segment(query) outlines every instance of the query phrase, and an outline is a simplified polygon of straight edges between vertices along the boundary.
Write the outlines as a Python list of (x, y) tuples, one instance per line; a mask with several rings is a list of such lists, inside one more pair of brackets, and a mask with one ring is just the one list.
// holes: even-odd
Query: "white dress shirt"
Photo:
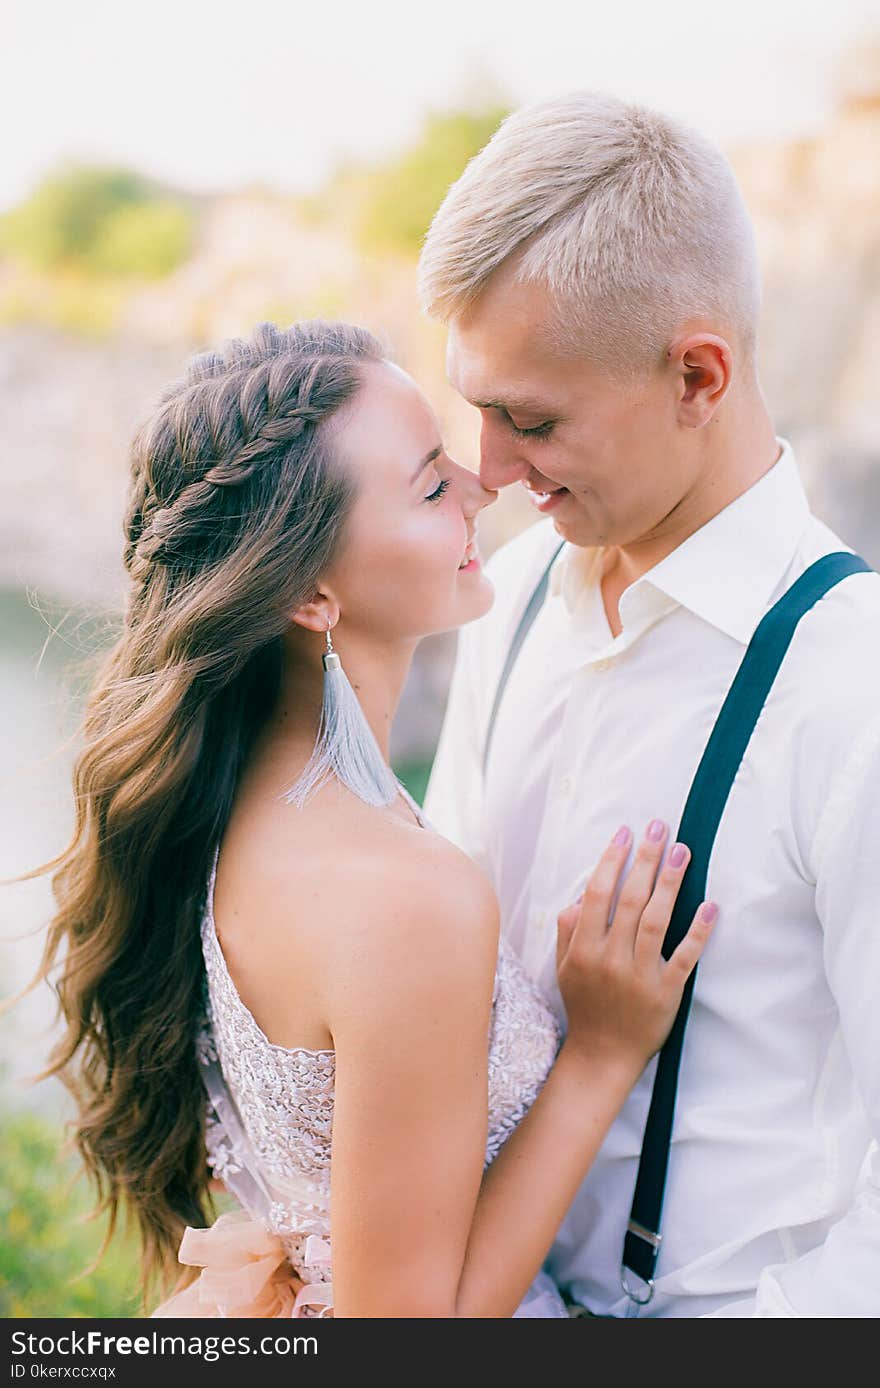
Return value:
[[(801, 620), (737, 775), (710, 859), (706, 896), (720, 904), (720, 917), (699, 969), (681, 1067), (654, 1299), (643, 1316), (880, 1316), (880, 1160), (871, 1140), (880, 1135), (880, 576), (871, 572), (847, 577)], [(620, 636), (611, 635), (598, 585), (604, 552), (566, 545), (553, 566), (548, 595), (516, 662), (501, 708), (484, 785), (481, 747), (500, 672), (522, 608), (560, 540), (550, 521), (538, 523), (498, 552), (489, 565), (497, 600), (487, 616), (462, 630), (449, 705), (426, 801), (430, 821), (485, 867), (499, 895), (504, 930), (565, 1021), (555, 973), (556, 916), (575, 897), (619, 824), (629, 824), (638, 843), (652, 817), (668, 821), (672, 845), (696, 766), (746, 647), (766, 608), (821, 554), (849, 547), (811, 514), (789, 442), (778, 438), (783, 453), (765, 476), (622, 593)], [(562, 1225), (546, 1265), (561, 1286), (596, 1313), (626, 1315), (619, 1279), (621, 1253), (656, 1064), (653, 1060), (630, 1095)]]

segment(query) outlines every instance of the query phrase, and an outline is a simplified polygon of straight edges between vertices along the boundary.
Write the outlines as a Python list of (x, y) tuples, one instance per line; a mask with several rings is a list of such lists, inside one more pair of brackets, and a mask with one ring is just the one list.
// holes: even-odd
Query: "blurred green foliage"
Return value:
[(195, 223), (190, 208), (158, 191), (140, 175), (125, 169), (73, 167), (48, 176), (25, 202), (0, 220), (0, 249), (42, 271), (80, 271), (95, 276), (136, 276), (156, 279), (170, 272), (190, 254)]
[(166, 199), (148, 203), (121, 207), (104, 223), (95, 239), (89, 258), (93, 267), (100, 273), (144, 276), (150, 278), (160, 278), (170, 273), (188, 257), (192, 242), (192, 218), (182, 205)]
[(97, 279), (74, 269), (55, 272), (47, 282), (28, 278), (10, 283), (0, 297), (0, 326), (15, 326), (23, 324), (57, 328), (88, 337), (103, 338), (112, 331), (125, 300), (124, 282), (117, 280)]
[(396, 765), (394, 769), (399, 779), (419, 805), (423, 804), (433, 762), (415, 762)]
[(432, 219), (449, 187), (460, 175), (469, 161), (486, 143), (508, 112), (506, 108), (494, 105), (484, 110), (469, 110), (429, 114), (418, 141), (397, 159), (371, 175), (366, 186), (360, 225), (360, 238), (365, 250), (417, 254)]
[(417, 255), (431, 221), (451, 184), (460, 176), (469, 160), (478, 153), (508, 113), (509, 107), (496, 100), (490, 105), (475, 105), (466, 109), (432, 113), (426, 119), (416, 140), (397, 156), (377, 168), (344, 163), (320, 193), (299, 200), (300, 214), (305, 222), (313, 225), (324, 220), (351, 227), (358, 245), (368, 256), (403, 256), (409, 259)]
[[(7, 258), (0, 281), (0, 325), (36, 324), (102, 338), (115, 331), (135, 293), (148, 294), (150, 282), (159, 280), (196, 254), (197, 200), (175, 195), (130, 169), (67, 165), (50, 174), (21, 205), (0, 217), (0, 256)], [(413, 260), (442, 197), (508, 113), (502, 98), (483, 83), (471, 104), (461, 109), (430, 114), (413, 142), (403, 152), (375, 167), (343, 165), (318, 194), (295, 201), (303, 225), (327, 227), (338, 235), (340, 227), (359, 255), (362, 283), (374, 279), (376, 295), (383, 293), (382, 275), (391, 262)], [(317, 278), (308, 302), (298, 302), (278, 315), (254, 312), (254, 317), (344, 316), (349, 288)], [(246, 278), (237, 268), (230, 273)]]
[(3, 1156), (0, 1172), (0, 1317), (135, 1317), (140, 1315), (137, 1244), (134, 1238), (117, 1233), (97, 1269), (80, 1277), (98, 1253), (106, 1227), (105, 1218), (84, 1222), (94, 1203), (84, 1176), (71, 1185), (78, 1166), (76, 1160), (59, 1156), (64, 1136), (60, 1126), (37, 1114), (25, 1111), (2, 1112)]

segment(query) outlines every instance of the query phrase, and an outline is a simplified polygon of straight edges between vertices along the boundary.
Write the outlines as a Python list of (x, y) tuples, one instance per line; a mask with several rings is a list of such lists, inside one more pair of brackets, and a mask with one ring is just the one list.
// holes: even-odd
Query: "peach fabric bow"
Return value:
[[(186, 1288), (170, 1296), (153, 1311), (152, 1317), (294, 1318), (304, 1316), (306, 1306), (321, 1306), (320, 1316), (332, 1314), (332, 1283), (324, 1282), (303, 1283), (290, 1266), (281, 1240), (243, 1210), (221, 1214), (208, 1229), (186, 1228), (177, 1256), (181, 1263), (202, 1268), (198, 1278)], [(325, 1240), (311, 1234), (305, 1243), (304, 1258), (306, 1266), (330, 1266), (330, 1246)]]

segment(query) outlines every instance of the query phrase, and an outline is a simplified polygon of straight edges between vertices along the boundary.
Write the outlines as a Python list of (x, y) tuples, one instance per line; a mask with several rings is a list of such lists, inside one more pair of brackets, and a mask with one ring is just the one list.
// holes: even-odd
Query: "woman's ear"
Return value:
[(319, 590), (309, 602), (303, 604), (291, 614), (291, 621), (310, 631), (322, 633), (336, 626), (340, 616), (339, 602), (330, 594)]

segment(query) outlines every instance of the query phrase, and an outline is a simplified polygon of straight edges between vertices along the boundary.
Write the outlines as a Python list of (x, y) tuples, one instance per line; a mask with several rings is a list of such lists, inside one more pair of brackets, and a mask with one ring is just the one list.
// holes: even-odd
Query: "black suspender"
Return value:
[[(871, 571), (870, 566), (857, 555), (842, 551), (827, 554), (812, 564), (762, 618), (749, 644), (720, 711), (693, 780), (676, 837), (690, 847), (691, 855), (662, 950), (667, 959), (683, 938), (706, 891), (708, 868), (715, 837), (738, 768), (800, 619), (835, 585), (852, 574)], [(697, 970), (689, 978), (673, 1028), (660, 1052), (622, 1257), (621, 1285), (634, 1306), (648, 1304), (653, 1294), (655, 1268), (661, 1242), (660, 1226), (683, 1042)], [(485, 768), (500, 704), (516, 658), (545, 597), (551, 568), (562, 546), (553, 555), (519, 622), (498, 684), (486, 735), (483, 764)], [(645, 1290), (631, 1286), (629, 1272), (641, 1279)]]

